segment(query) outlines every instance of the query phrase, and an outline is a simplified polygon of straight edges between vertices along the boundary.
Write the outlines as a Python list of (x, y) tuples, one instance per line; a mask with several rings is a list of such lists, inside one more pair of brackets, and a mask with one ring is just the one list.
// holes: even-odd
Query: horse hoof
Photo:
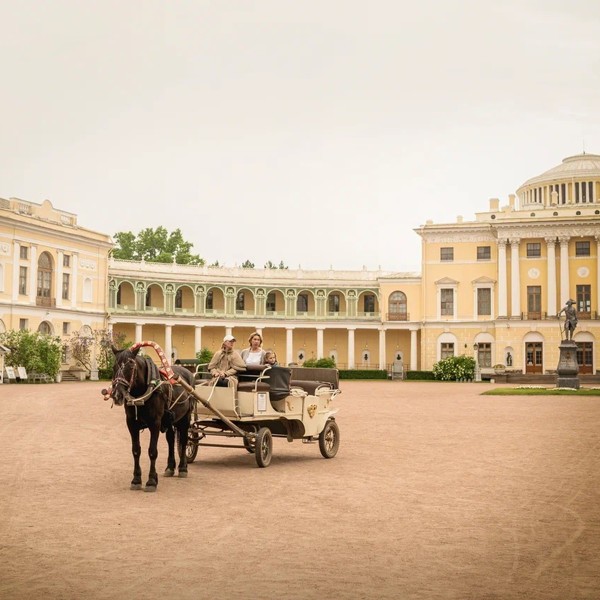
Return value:
[(164, 472), (163, 476), (166, 477), (173, 477), (174, 475), (174, 470), (172, 469), (166, 469)]
[(144, 491), (147, 492), (156, 492), (157, 490), (157, 486), (148, 486), (148, 485), (144, 487)]
[(141, 490), (142, 488), (142, 484), (136, 484), (132, 483), (130, 486), (130, 490)]
[(188, 475), (187, 471), (179, 471), (178, 476), (180, 478), (187, 478)]

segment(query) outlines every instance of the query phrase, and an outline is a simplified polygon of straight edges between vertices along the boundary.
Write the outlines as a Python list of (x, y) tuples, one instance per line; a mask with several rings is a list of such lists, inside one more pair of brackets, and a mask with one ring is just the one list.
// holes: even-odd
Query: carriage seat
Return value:
[(263, 381), (239, 381), (237, 387), (238, 391), (247, 392), (270, 392), (270, 385)]

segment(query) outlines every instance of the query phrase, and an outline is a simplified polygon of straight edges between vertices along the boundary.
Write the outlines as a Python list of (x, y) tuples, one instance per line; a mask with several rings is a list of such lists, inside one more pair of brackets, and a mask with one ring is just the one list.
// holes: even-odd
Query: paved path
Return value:
[[(599, 398), (551, 397), (486, 397), (478, 394), (494, 385), (391, 382), (342, 382), (343, 393), (337, 400), (342, 441), (338, 457), (325, 461), (316, 446), (276, 439), (272, 464), (268, 469), (257, 469), (253, 457), (242, 450), (203, 448), (187, 479), (161, 479), (157, 494), (129, 491), (131, 472), (130, 444), (122, 410), (102, 401), (97, 383), (0, 385), (0, 597), (4, 599), (233, 599), (254, 597), (268, 599), (437, 599), (480, 600), (600, 598), (600, 402)], [(165, 468), (166, 442), (160, 441), (159, 471)]]

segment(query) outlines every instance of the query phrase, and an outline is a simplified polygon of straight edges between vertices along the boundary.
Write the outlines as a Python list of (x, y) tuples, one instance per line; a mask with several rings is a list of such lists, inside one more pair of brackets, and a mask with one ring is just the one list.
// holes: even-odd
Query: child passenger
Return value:
[(266, 351), (265, 356), (265, 364), (269, 365), (270, 366), (278, 366), (278, 364), (276, 354), (274, 351), (268, 350), (270, 351)]

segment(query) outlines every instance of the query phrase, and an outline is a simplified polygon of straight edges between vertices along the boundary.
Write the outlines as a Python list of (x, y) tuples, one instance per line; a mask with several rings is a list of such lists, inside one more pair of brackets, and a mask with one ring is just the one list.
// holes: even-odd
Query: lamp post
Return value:
[(482, 381), (481, 376), (481, 372), (479, 364), (478, 351), (479, 347), (478, 343), (475, 343), (473, 347), (474, 351), (475, 364), (474, 381), (476, 382), (480, 382)]

